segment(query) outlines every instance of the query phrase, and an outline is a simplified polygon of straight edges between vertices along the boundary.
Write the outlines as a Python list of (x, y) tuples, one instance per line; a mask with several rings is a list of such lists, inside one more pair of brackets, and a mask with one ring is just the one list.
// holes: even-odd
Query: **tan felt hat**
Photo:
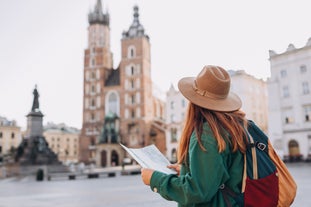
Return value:
[(219, 66), (207, 65), (201, 71), (196, 77), (186, 77), (181, 79), (178, 83), (178, 87), (182, 94), (191, 102), (197, 105), (210, 110), (225, 112), (230, 112), (235, 111), (241, 108), (242, 104), (241, 99), (234, 93), (230, 91), (230, 77), (227, 71)]

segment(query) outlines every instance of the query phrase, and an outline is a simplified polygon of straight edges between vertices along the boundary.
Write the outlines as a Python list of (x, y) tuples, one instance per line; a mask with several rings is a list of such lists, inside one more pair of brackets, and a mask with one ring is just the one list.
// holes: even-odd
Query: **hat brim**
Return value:
[(186, 98), (191, 102), (201, 107), (211, 110), (225, 112), (230, 112), (235, 111), (240, 109), (242, 105), (241, 99), (235, 93), (231, 92), (230, 91), (228, 95), (226, 98), (222, 99), (211, 98), (206, 96), (201, 95), (196, 92), (193, 87), (193, 84), (195, 80), (195, 77), (186, 77), (181, 79), (178, 83), (178, 87), (180, 91), (183, 95)]

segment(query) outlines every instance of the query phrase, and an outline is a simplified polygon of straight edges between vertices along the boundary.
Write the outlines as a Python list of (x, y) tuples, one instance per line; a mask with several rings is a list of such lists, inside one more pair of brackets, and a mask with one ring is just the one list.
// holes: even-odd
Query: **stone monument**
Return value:
[(43, 115), (40, 110), (39, 105), (39, 94), (36, 85), (33, 93), (34, 97), (32, 107), (30, 111), (27, 116), (27, 129), (22, 141), (17, 150), (17, 153), (15, 159), (21, 166), (28, 166), (49, 165), (61, 165), (58, 159), (56, 154), (50, 149), (43, 135)]

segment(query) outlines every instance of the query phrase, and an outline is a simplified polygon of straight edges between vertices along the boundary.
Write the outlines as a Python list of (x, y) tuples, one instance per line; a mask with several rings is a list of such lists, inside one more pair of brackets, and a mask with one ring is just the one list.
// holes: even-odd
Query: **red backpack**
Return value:
[(297, 186), (294, 180), (283, 161), (282, 161), (273, 148), (267, 136), (258, 128), (254, 122), (250, 121), (247, 131), (249, 140), (246, 153), (244, 155), (244, 169), (241, 193), (237, 194), (223, 184), (220, 188), (227, 206), (231, 206), (228, 195), (229, 196), (233, 197), (240, 206), (255, 207), (287, 207), (291, 205), (296, 195)]

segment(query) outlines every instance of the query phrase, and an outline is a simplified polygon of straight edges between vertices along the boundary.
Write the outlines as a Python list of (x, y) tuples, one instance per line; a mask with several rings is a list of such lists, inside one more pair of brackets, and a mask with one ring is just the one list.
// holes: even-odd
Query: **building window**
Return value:
[(171, 128), (171, 140), (172, 144), (173, 142), (177, 142), (177, 129), (175, 128)]
[(170, 118), (172, 123), (175, 122), (175, 115), (173, 114), (172, 113)]
[(291, 108), (286, 108), (288, 109), (283, 109), (283, 119), (285, 124), (289, 124), (294, 122), (294, 117), (293, 112)]
[(303, 82), (302, 84), (303, 94), (306, 95), (304, 94), (309, 94), (310, 93), (309, 88), (309, 83), (307, 82)]
[(130, 46), (129, 48), (128, 46), (128, 58), (133, 58), (137, 55), (135, 54), (136, 52), (135, 47), (134, 46)]
[(183, 99), (182, 98), (181, 103), (182, 107), (184, 108), (186, 105), (186, 101)]
[(283, 78), (287, 77), (287, 71), (285, 70), (281, 70), (280, 73), (281, 77)]
[(4, 137), (3, 136), (3, 133), (1, 131), (0, 133), (0, 138)]
[(302, 73), (302, 74), (307, 72), (307, 68), (306, 65), (301, 65), (300, 68), (300, 73)]
[(131, 75), (134, 75), (135, 74), (135, 70), (134, 66), (131, 66)]
[(173, 101), (171, 101), (170, 104), (170, 108), (173, 109), (174, 109), (175, 102)]
[(283, 89), (282, 93), (283, 91), (283, 98), (286, 98), (290, 96), (289, 89), (289, 87), (288, 86), (284, 86)]
[(108, 113), (118, 114), (118, 99), (116, 93), (111, 93), (108, 98)]
[(15, 135), (13, 131), (11, 134), (11, 138), (14, 139), (15, 137)]
[(131, 80), (131, 88), (134, 89), (135, 87), (135, 85), (134, 80)]
[(132, 102), (131, 100), (132, 104), (135, 104), (135, 95), (132, 95), (131, 98)]
[(133, 109), (131, 112), (131, 118), (135, 118), (135, 111)]
[(311, 120), (311, 105), (307, 105), (309, 106), (305, 106), (303, 107), (304, 111), (304, 118), (306, 122), (310, 122)]

